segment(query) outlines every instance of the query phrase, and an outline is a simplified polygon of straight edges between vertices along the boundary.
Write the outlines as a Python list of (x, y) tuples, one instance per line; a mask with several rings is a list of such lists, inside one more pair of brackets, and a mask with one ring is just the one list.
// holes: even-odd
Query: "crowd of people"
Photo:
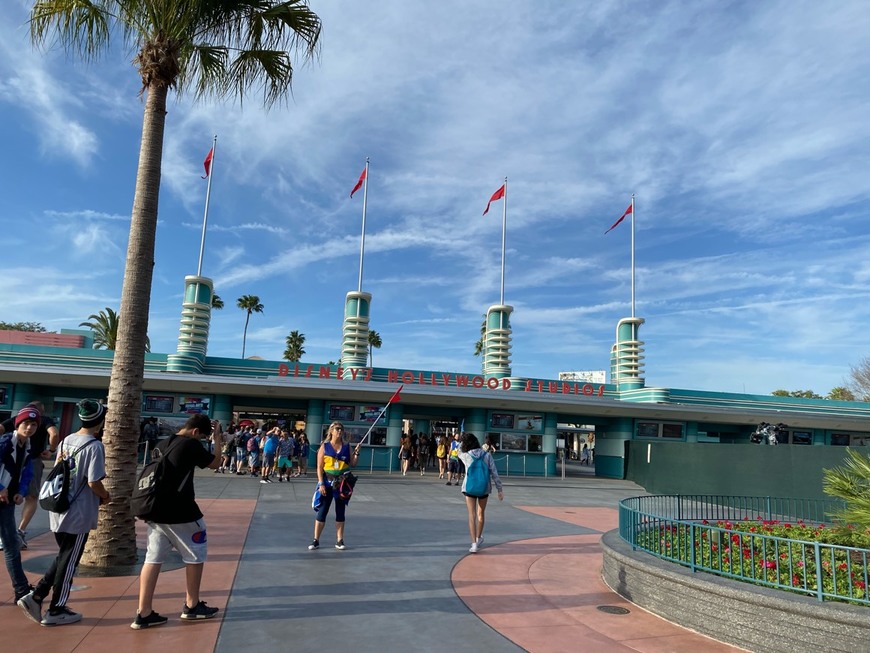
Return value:
[[(219, 433), (220, 425), (216, 424), (217, 428), (210, 441), (210, 447), (213, 452), (220, 454), (220, 465), (215, 469), (215, 473), (230, 473), (243, 476), (248, 474), (255, 478), (259, 478), (261, 483), (272, 483), (275, 477), (280, 483), (293, 478), (308, 475), (308, 459), (310, 452), (310, 443), (304, 431), (275, 426), (265, 428), (254, 426), (238, 426), (231, 423), (225, 433)], [(214, 440), (219, 434), (222, 438), (221, 445), (217, 446)]]
[[(85, 399), (77, 404), (80, 429), (61, 439), (52, 420), (45, 418), (41, 403), (28, 404), (0, 428), (0, 533), (6, 565), (15, 593), (15, 601), (30, 620), (47, 627), (79, 622), (83, 616), (67, 606), (72, 582), (90, 532), (98, 526), (99, 507), (112, 499), (105, 485), (105, 451), (101, 436), (107, 408), (97, 400)], [(154, 502), (146, 514), (134, 513), (147, 524), (147, 550), (140, 575), (138, 610), (130, 627), (137, 630), (163, 625), (169, 620), (154, 609), (154, 595), (162, 564), (174, 548), (186, 566), (186, 599), (179, 615), (182, 620), (212, 619), (219, 610), (200, 600), (200, 586), (208, 549), (205, 519), (195, 500), (193, 470), (210, 468), (216, 473), (250, 474), (264, 484), (308, 475), (309, 442), (304, 432), (273, 426), (267, 428), (230, 426), (225, 433), (219, 423), (202, 414), (191, 416), (177, 432), (159, 444), (161, 473)], [(473, 433), (457, 433), (452, 437), (407, 433), (402, 436), (399, 455), (403, 471), (437, 469), (441, 479), (461, 487), (467, 506), (472, 554), (482, 546), (486, 503), (494, 485), (503, 500), (503, 488), (491, 454), (496, 450), (489, 440), (482, 447)], [(314, 474), (318, 480), (312, 505), (316, 512), (313, 538), (308, 550), (318, 550), (329, 512), (334, 507), (337, 549), (344, 550), (346, 509), (356, 480), (351, 471), (359, 461), (361, 444), (351, 447), (341, 422), (331, 423), (318, 449)], [(69, 505), (63, 512), (49, 510), (49, 522), (58, 550), (51, 566), (35, 584), (30, 583), (22, 567), (21, 550), (27, 548), (25, 527), (35, 512), (44, 460), (70, 460)], [(22, 522), (15, 524), (15, 508), (23, 504)], [(33, 497), (32, 509), (27, 511), (27, 498)]]

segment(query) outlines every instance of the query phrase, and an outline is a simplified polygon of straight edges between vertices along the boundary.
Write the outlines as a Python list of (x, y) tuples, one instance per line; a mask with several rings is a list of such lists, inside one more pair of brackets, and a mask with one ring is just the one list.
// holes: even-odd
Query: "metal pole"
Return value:
[[(501, 280), (500, 303), (503, 306), (505, 301), (504, 295), (505, 281), (505, 258), (506, 236), (506, 214), (508, 197), (507, 196), (507, 177), (505, 177), (504, 187), (503, 208), (502, 250), (501, 269)], [(503, 323), (499, 326), (503, 327)]]
[(202, 229), (201, 242), (197, 272), (197, 276), (201, 276), (205, 241), (209, 206), (210, 194), (214, 169), (214, 161), (216, 149), (217, 134), (213, 139), (213, 146), (211, 150), (211, 159), (208, 177), (203, 224)]
[[(635, 195), (632, 193), (631, 204), (631, 258), (631, 317), (635, 318)], [(636, 332), (633, 339), (637, 340)]]
[(363, 265), (365, 238), (366, 215), (367, 205), (367, 191), (368, 179), (369, 159), (367, 156), (365, 166), (365, 173), (363, 189), (362, 231), (360, 253), (359, 275), (358, 286), (358, 292), (362, 292)]

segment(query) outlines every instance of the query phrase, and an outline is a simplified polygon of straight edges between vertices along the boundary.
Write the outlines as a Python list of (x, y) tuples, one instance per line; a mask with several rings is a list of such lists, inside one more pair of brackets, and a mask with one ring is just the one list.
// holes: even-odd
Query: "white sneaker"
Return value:
[(475, 543), (472, 543), (470, 548), (469, 551), (471, 553), (477, 553), (479, 548), (477, 542), (473, 542)]
[(477, 540), (476, 545), (477, 543), (477, 545), (479, 549), (482, 545), (484, 540), (483, 536), (480, 536)]
[(82, 617), (82, 613), (77, 613), (65, 606), (62, 606), (55, 609), (56, 611), (53, 615), (51, 611), (46, 612), (41, 620), (41, 624), (47, 626), (64, 625), (81, 621)]

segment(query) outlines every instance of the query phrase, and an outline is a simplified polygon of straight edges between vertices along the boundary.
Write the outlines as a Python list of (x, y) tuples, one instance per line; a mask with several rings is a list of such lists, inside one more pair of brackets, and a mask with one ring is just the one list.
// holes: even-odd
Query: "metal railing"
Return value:
[(797, 533), (819, 532), (825, 529), (833, 512), (843, 507), (842, 502), (823, 500), (707, 495), (638, 496), (621, 501), (619, 507), (619, 535), (632, 547), (690, 568), (694, 572), (700, 571), (755, 584), (817, 597), (818, 601), (833, 600), (869, 605), (868, 590), (870, 583), (870, 550), (779, 536), (771, 534), (780, 526)]

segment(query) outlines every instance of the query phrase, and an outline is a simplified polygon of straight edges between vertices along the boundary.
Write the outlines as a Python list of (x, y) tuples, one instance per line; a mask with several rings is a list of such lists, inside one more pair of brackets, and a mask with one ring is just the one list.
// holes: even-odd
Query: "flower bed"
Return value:
[(634, 546), (690, 567), (743, 581), (816, 596), (820, 599), (836, 600), (870, 606), (868, 595), (868, 557), (870, 553), (870, 531), (860, 533), (853, 528), (832, 529), (823, 524), (813, 524), (798, 520), (791, 522), (745, 518), (739, 521), (721, 520), (673, 521), (647, 515), (635, 533)]

